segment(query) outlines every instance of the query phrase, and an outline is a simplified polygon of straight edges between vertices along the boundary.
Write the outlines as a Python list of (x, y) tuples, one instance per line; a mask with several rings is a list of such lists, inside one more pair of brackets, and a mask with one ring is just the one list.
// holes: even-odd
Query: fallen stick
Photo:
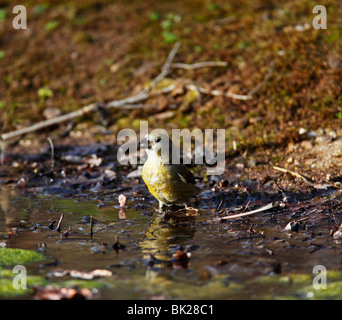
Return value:
[(201, 62), (192, 64), (178, 63), (172, 63), (171, 66), (173, 68), (179, 68), (183, 69), (190, 70), (207, 67), (224, 67), (228, 65), (227, 62), (221, 61), (208, 61), (206, 62)]
[(282, 168), (275, 166), (273, 166), (273, 169), (286, 173), (287, 173), (297, 178), (303, 179), (305, 181), (310, 183), (310, 181), (306, 178), (300, 174), (293, 171), (292, 171)]
[[(209, 90), (191, 83), (185, 85), (185, 88), (189, 90), (193, 90), (198, 92), (199, 93), (216, 96), (223, 96), (234, 99), (239, 100), (249, 100), (253, 98), (251, 95), (242, 95), (225, 92), (217, 90)], [(175, 84), (172, 84), (168, 86), (159, 90), (152, 95), (157, 95), (163, 93), (168, 93), (175, 89)]]
[(92, 240), (93, 236), (93, 217), (91, 214), (90, 219), (90, 237)]
[(207, 94), (215, 96), (223, 96), (239, 100), (248, 100), (252, 99), (252, 95), (242, 95), (226, 92), (221, 91), (217, 90), (208, 90), (204, 88), (200, 87), (197, 87), (197, 88), (201, 94), (202, 93)]
[(52, 171), (54, 171), (54, 146), (51, 138), (49, 136), (47, 139), (50, 145), (51, 151), (51, 155), (50, 166)]
[(56, 231), (59, 232), (61, 231), (60, 227), (63, 219), (64, 218), (64, 214), (61, 214), (61, 215), (60, 219), (56, 228)]
[(89, 105), (88, 105), (79, 110), (60, 116), (55, 118), (43, 121), (28, 127), (13, 131), (8, 133), (2, 134), (1, 134), (0, 138), (4, 141), (18, 136), (39, 130), (43, 128), (64, 122), (80, 116), (82, 116), (91, 112), (97, 109), (99, 104), (94, 103)]
[(250, 215), (261, 212), (271, 209), (275, 206), (273, 205), (275, 204), (271, 203), (267, 205), (258, 209), (247, 212), (242, 213), (228, 216), (222, 217), (218, 219), (226, 220), (229, 219), (233, 219), (241, 217)]
[(160, 74), (155, 78), (153, 80), (150, 84), (147, 89), (149, 91), (153, 89), (159, 82), (167, 76), (170, 71), (170, 67), (175, 56), (179, 49), (181, 44), (178, 42), (177, 42), (169, 54), (167, 59), (162, 68), (162, 70)]

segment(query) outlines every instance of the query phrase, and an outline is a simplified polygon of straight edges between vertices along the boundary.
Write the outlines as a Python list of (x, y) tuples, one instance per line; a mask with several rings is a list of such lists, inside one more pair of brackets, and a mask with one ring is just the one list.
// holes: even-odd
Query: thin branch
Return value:
[(250, 95), (244, 95), (234, 94), (232, 93), (215, 90), (209, 90), (201, 87), (197, 87), (200, 93), (209, 94), (215, 96), (223, 96), (239, 100), (248, 100), (252, 99), (252, 96)]
[(162, 80), (169, 74), (170, 70), (170, 66), (175, 56), (179, 49), (181, 44), (178, 41), (174, 46), (172, 50), (170, 52), (165, 62), (159, 75), (152, 80), (148, 87), (137, 94), (133, 96), (124, 99), (111, 101), (105, 105), (106, 108), (119, 107), (123, 105), (131, 105), (135, 103), (140, 102), (147, 99), (150, 95), (150, 91)]
[[(248, 100), (252, 99), (252, 95), (242, 95), (230, 93), (225, 92), (216, 90), (209, 90), (194, 84), (195, 83), (190, 83), (185, 85), (185, 88), (189, 90), (195, 90), (199, 92), (197, 93), (201, 93), (209, 95), (218, 96), (223, 96), (234, 99), (241, 100)], [(172, 84), (154, 93), (153, 95), (157, 95), (163, 93), (168, 93), (175, 89), (176, 86)]]
[(51, 151), (51, 156), (50, 165), (52, 172), (54, 169), (54, 146), (51, 138), (49, 136), (47, 139), (50, 145)]
[(61, 214), (60, 219), (56, 228), (56, 231), (59, 232), (61, 231), (61, 228), (60, 227), (64, 217), (64, 214)]
[(99, 104), (98, 103), (94, 103), (84, 107), (79, 110), (60, 116), (55, 118), (40, 122), (31, 126), (0, 135), (1, 140), (6, 140), (22, 135), (39, 130), (43, 128), (64, 122), (80, 116), (82, 116), (91, 112), (92, 112), (98, 108)]
[(90, 237), (92, 240), (93, 236), (93, 224), (94, 220), (93, 222), (93, 217), (91, 214), (90, 219)]
[(312, 183), (309, 180), (300, 174), (296, 172), (292, 171), (282, 168), (275, 166), (273, 166), (273, 169), (286, 173), (287, 173), (297, 178), (302, 179), (307, 182)]
[[(265, 85), (270, 78), (273, 72), (274, 66), (274, 61), (272, 61), (269, 69), (263, 81), (251, 90), (249, 92), (247, 95), (243, 95), (237, 94), (216, 90), (211, 90), (195, 85), (192, 83), (186, 85), (185, 87), (189, 90), (193, 90), (195, 86), (197, 91), (204, 94), (216, 96), (222, 96), (238, 100), (251, 100), (255, 94), (257, 92)], [(171, 67), (176, 68), (181, 68), (189, 70), (192, 69), (212, 66), (220, 66), (222, 67), (227, 65), (227, 62), (223, 62), (207, 61), (209, 62), (204, 62), (192, 64), (176, 63), (171, 64)], [(171, 91), (175, 88), (175, 84), (171, 84), (171, 85), (158, 91), (156, 94), (167, 93)]]
[(233, 219), (241, 217), (250, 215), (261, 212), (271, 209), (274, 207), (273, 203), (271, 203), (258, 209), (243, 213), (232, 215), (227, 216), (220, 218), (225, 220), (229, 219)]
[(222, 25), (223, 24), (228, 24), (234, 22), (238, 20), (238, 18), (234, 16), (228, 16), (228, 17), (218, 20), (217, 23)]
[(147, 89), (149, 91), (155, 87), (158, 83), (168, 75), (170, 71), (170, 67), (174, 58), (178, 51), (180, 47), (181, 43), (179, 42), (177, 42), (169, 54), (167, 59), (164, 65), (163, 65), (161, 73), (151, 82)]
[(157, 105), (151, 104), (145, 104), (141, 103), (139, 104), (125, 104), (120, 107), (120, 109), (142, 109), (157, 108)]
[(228, 65), (227, 62), (221, 61), (208, 61), (206, 62), (201, 62), (192, 64), (178, 63), (172, 63), (171, 66), (173, 68), (179, 68), (183, 69), (190, 70), (207, 67), (224, 67)]

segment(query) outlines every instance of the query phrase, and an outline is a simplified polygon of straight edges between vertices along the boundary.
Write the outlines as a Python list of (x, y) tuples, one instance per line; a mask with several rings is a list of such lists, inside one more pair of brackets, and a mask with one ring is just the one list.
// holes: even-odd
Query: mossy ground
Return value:
[[(240, 150), (279, 148), (287, 143), (298, 139), (298, 129), (339, 128), (341, 119), (341, 63), (340, 26), (341, 6), (335, 1), (326, 1), (328, 28), (316, 30), (312, 27), (314, 3), (306, 0), (292, 2), (256, 1), (243, 1), (223, 3), (216, 1), (198, 0), (189, 2), (179, 1), (148, 2), (134, 1), (121, 1), (113, 3), (109, 1), (23, 1), (28, 13), (28, 30), (14, 30), (12, 26), (12, 2), (1, 4), (2, 17), (0, 23), (1, 50), (0, 61), (1, 131), (5, 132), (43, 120), (45, 108), (56, 108), (65, 113), (75, 110), (92, 102), (119, 99), (136, 93), (158, 73), (175, 40), (183, 44), (174, 62), (192, 63), (211, 60), (227, 61), (228, 66), (223, 68), (207, 68), (189, 71), (173, 69), (171, 77), (189, 79), (210, 88), (241, 94), (246, 94), (263, 80), (273, 62), (274, 68), (271, 78), (251, 101), (241, 101), (227, 98), (203, 95), (200, 101), (186, 102), (186, 95), (160, 95), (145, 102), (158, 105), (157, 109), (111, 112), (105, 116), (105, 125), (114, 132), (131, 126), (132, 120), (148, 120), (152, 127), (175, 128), (225, 128), (231, 140), (238, 143)], [(96, 114), (77, 121), (85, 121), (87, 129), (103, 121)], [(154, 117), (170, 108), (174, 112), (166, 119)], [(303, 30), (297, 29), (306, 25), (310, 27)]]
[(7, 267), (12, 267), (16, 265), (24, 265), (27, 263), (44, 260), (45, 258), (43, 255), (35, 251), (30, 250), (26, 250), (14, 248), (0, 248), (0, 268)]

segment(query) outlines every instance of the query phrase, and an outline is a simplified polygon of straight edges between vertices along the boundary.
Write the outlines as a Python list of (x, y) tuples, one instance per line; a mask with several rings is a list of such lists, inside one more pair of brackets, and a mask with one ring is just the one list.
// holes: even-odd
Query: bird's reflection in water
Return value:
[(186, 240), (193, 237), (196, 231), (195, 222), (195, 218), (196, 212), (188, 212), (185, 210), (177, 210), (179, 211), (167, 212), (162, 215), (158, 215), (150, 224), (145, 234), (144, 240), (140, 242), (140, 247), (142, 248), (143, 258), (149, 268), (154, 267), (162, 269), (174, 267), (177, 263), (182, 261), (181, 256), (179, 261), (175, 261), (176, 252), (178, 247), (183, 245)]

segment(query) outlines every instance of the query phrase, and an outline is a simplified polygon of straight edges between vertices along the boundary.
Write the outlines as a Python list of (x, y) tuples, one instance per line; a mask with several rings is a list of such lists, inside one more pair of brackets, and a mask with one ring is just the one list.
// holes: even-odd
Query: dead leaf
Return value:
[(126, 204), (126, 196), (122, 194), (120, 194), (118, 198), (118, 199), (120, 206), (120, 207), (124, 207)]
[(86, 280), (91, 280), (95, 278), (104, 277), (108, 277), (112, 276), (112, 272), (110, 270), (102, 269), (96, 269), (94, 270), (89, 272), (85, 272), (77, 270), (57, 270), (50, 273), (49, 274), (50, 278), (51, 276), (58, 277), (62, 277), (68, 275), (72, 277), (72, 278), (76, 278)]
[(186, 269), (188, 268), (189, 260), (189, 259), (191, 256), (191, 252), (180, 250), (182, 249), (178, 249), (172, 256), (171, 261), (173, 262), (173, 266), (177, 268), (178, 267)]
[(20, 189), (25, 188), (26, 186), (26, 181), (24, 177), (21, 177), (17, 182), (16, 187)]
[(341, 224), (336, 231), (333, 231), (332, 236), (334, 240), (337, 240), (342, 239), (342, 224)]
[(79, 289), (75, 288), (60, 287), (62, 288), (56, 287), (48, 286), (46, 287), (33, 287), (36, 299), (41, 300), (70, 300), (81, 299), (79, 300), (89, 299), (93, 297), (95, 293), (91, 290), (86, 288)]
[(92, 167), (97, 167), (101, 165), (103, 160), (101, 157), (97, 157), (96, 153), (91, 155), (86, 159), (86, 161), (92, 169)]

